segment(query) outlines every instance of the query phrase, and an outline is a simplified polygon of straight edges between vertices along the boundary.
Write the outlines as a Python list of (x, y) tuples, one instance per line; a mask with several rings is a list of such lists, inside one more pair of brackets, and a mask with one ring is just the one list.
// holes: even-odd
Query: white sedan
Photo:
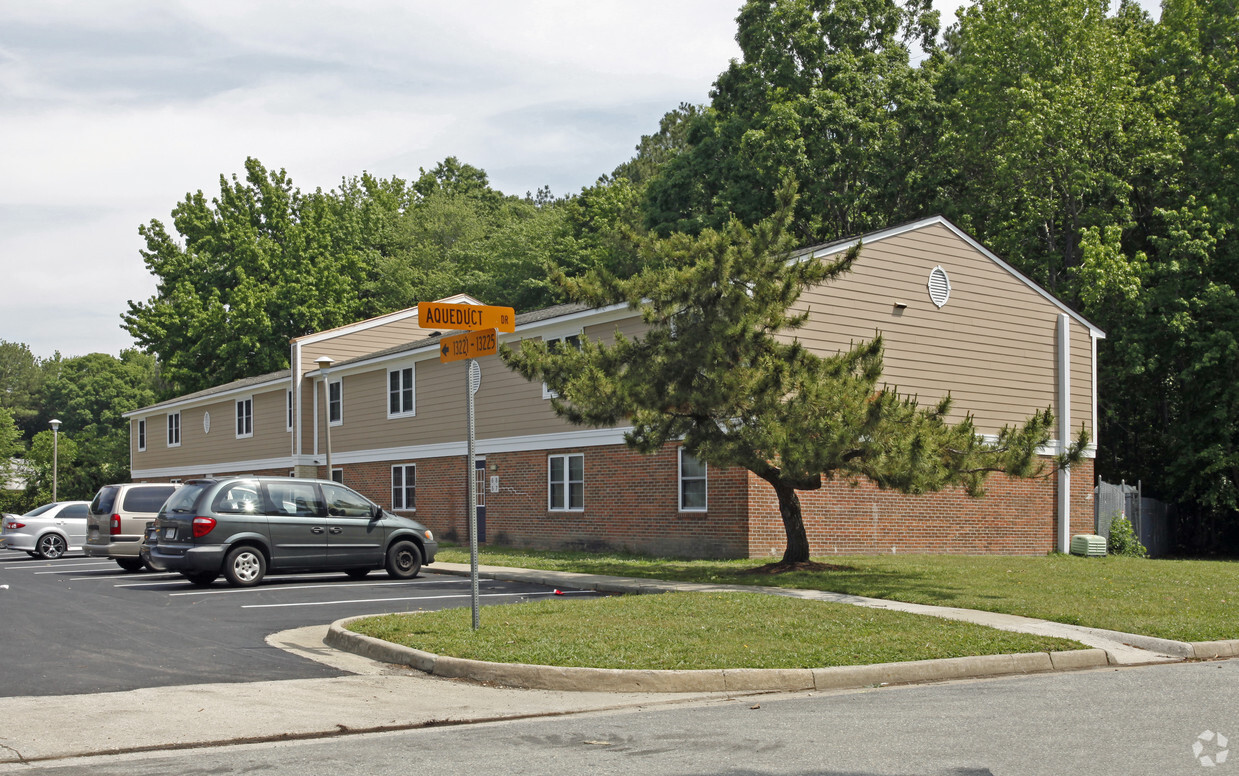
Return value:
[(23, 515), (5, 516), (0, 535), (0, 544), (7, 549), (24, 551), (34, 557), (53, 559), (59, 558), (69, 551), (81, 550), (86, 538), (86, 520), (89, 502), (83, 501), (65, 501), (43, 505)]

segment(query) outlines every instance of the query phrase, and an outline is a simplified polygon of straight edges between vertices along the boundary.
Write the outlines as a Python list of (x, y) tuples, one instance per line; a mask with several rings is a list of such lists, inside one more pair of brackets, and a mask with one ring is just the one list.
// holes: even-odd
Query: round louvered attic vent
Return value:
[(941, 266), (936, 266), (931, 272), (929, 277), (928, 286), (929, 292), (931, 299), (938, 308), (942, 308), (949, 299), (951, 288), (950, 282), (946, 272)]

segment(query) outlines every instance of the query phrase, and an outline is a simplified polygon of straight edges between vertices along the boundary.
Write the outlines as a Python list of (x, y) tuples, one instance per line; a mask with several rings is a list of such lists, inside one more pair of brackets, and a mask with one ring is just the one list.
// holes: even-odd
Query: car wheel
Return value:
[(355, 568), (346, 570), (346, 574), (353, 579), (363, 579), (370, 573), (371, 569), (369, 568)]
[(145, 566), (145, 564), (141, 558), (120, 558), (116, 560), (117, 564), (126, 572), (137, 572), (142, 570)]
[(265, 575), (266, 567), (265, 558), (259, 549), (249, 546), (240, 546), (228, 553), (224, 565), (224, 574), (229, 584), (238, 587), (247, 587), (259, 584)]
[(219, 574), (210, 572), (196, 573), (188, 573), (182, 572), (182, 575), (192, 584), (199, 587), (206, 587), (211, 585), (217, 578)]
[(411, 579), (416, 577), (420, 571), (422, 560), (421, 552), (415, 543), (406, 540), (396, 542), (388, 549), (385, 566), (388, 574), (393, 578), (400, 579)]
[(36, 546), (38, 556), (48, 560), (60, 558), (65, 554), (67, 547), (65, 539), (57, 533), (49, 533), (40, 537)]

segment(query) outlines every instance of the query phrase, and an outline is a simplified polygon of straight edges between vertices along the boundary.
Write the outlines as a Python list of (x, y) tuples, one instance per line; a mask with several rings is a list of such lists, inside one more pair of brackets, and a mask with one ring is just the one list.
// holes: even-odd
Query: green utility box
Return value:
[(1091, 534), (1081, 534), (1073, 537), (1070, 547), (1070, 554), (1088, 557), (1104, 557), (1107, 553), (1107, 542), (1105, 538), (1099, 535)]

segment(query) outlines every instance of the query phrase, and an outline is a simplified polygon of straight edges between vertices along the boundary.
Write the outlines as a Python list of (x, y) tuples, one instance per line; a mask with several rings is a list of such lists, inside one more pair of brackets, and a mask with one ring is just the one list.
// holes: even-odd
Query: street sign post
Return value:
[(423, 329), (458, 329), (473, 330), (496, 329), (503, 332), (511, 333), (515, 331), (515, 316), (514, 309), (509, 307), (431, 302), (419, 302), (418, 307), (418, 326)]
[(461, 334), (440, 338), (441, 364), (466, 359), (471, 359), (481, 356), (497, 354), (497, 333), (494, 328), (477, 331), (469, 331)]

